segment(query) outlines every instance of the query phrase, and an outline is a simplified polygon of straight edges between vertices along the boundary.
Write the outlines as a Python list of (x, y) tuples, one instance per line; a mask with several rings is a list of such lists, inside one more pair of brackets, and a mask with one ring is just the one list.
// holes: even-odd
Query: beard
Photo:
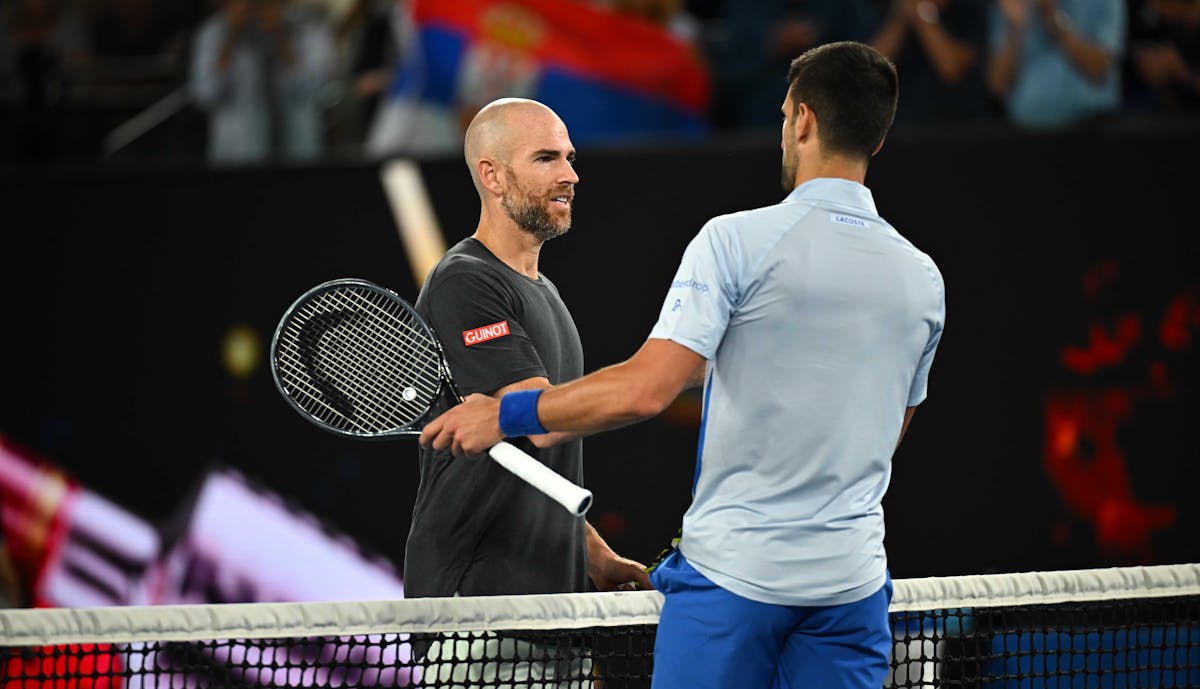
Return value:
[(784, 193), (790, 193), (794, 190), (795, 186), (796, 175), (798, 167), (798, 161), (794, 155), (790, 155), (786, 149), (783, 153), (781, 165), (781, 183)]
[(547, 199), (538, 197), (528, 191), (517, 182), (512, 192), (504, 194), (501, 200), (502, 208), (520, 229), (544, 242), (564, 234), (570, 229), (571, 223), (570, 207), (568, 206), (566, 218), (558, 221), (552, 216), (547, 206)]

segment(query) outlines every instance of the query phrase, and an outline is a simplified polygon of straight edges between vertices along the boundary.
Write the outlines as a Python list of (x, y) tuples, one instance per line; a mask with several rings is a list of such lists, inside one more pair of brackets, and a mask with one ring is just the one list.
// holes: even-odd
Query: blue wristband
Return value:
[(548, 432), (539, 421), (537, 414), (537, 404), (543, 389), (512, 392), (504, 395), (500, 402), (499, 423), (501, 430), (506, 437), (517, 437), (544, 434)]

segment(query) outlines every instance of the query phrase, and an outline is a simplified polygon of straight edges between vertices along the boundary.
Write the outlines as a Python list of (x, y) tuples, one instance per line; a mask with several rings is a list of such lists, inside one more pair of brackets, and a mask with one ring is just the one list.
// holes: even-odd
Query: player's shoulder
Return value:
[(701, 230), (701, 236), (706, 235), (712, 244), (722, 246), (744, 258), (750, 259), (772, 249), (788, 232), (801, 225), (814, 208), (809, 204), (787, 203), (742, 210), (715, 216), (709, 220)]
[(881, 223), (885, 228), (894, 244), (900, 249), (901, 253), (915, 268), (928, 274), (939, 293), (944, 293), (944, 279), (934, 259), (927, 253), (918, 247), (888, 222), (881, 219)]
[(938, 269), (934, 260), (930, 255), (921, 249), (907, 237), (899, 231), (890, 223), (880, 217), (880, 223), (888, 233), (894, 243), (903, 249), (906, 254), (910, 256), (915, 261), (927, 267), (936, 272)]
[(777, 220), (784, 218), (793, 218), (802, 217), (812, 211), (812, 205), (807, 203), (778, 203), (770, 205), (736, 211), (716, 216), (709, 222), (724, 228), (741, 229), (774, 225)]
[(449, 249), (430, 272), (427, 283), (431, 287), (439, 286), (446, 283), (475, 282), (495, 283), (503, 280), (504, 274), (496, 265), (498, 261), (478, 241), (468, 237)]
[(734, 233), (748, 240), (776, 237), (781, 229), (787, 230), (801, 224), (811, 216), (816, 206), (812, 203), (804, 201), (786, 201), (769, 205), (736, 211), (716, 216), (709, 223), (717, 233)]

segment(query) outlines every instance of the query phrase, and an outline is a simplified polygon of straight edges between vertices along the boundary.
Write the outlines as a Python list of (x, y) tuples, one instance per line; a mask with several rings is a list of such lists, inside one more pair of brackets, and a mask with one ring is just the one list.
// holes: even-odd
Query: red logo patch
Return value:
[(463, 339), (466, 346), (470, 346), (508, 335), (510, 334), (509, 326), (507, 321), (503, 321), (469, 330), (463, 331)]

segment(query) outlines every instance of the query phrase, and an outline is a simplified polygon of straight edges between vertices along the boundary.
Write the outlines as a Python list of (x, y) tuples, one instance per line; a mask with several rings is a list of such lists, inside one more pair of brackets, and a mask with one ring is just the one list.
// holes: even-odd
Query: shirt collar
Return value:
[(797, 187), (784, 199), (783, 203), (798, 202), (822, 202), (851, 207), (869, 211), (871, 215), (878, 215), (872, 194), (868, 188), (861, 184), (850, 180), (835, 178), (817, 178), (805, 182)]

